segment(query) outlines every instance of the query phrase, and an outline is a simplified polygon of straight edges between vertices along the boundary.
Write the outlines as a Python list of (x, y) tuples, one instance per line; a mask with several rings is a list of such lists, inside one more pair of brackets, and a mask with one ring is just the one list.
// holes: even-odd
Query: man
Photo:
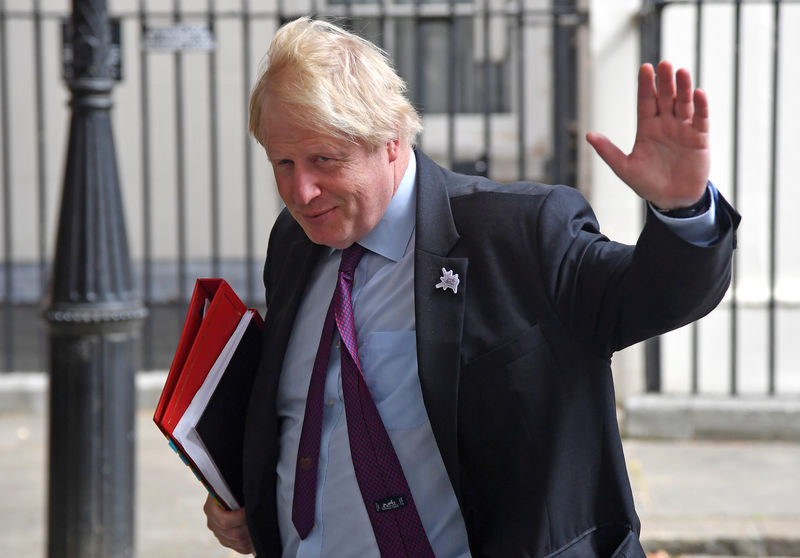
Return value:
[[(700, 318), (717, 304), (728, 288), (738, 215), (709, 183), (708, 100), (702, 91), (693, 91), (689, 74), (662, 62), (656, 72), (647, 64), (640, 69), (637, 138), (630, 156), (599, 134), (588, 134), (588, 141), (619, 176), (649, 204), (647, 222), (635, 248), (615, 243), (602, 236), (589, 206), (575, 189), (526, 183), (506, 185), (448, 172), (412, 147), (421, 122), (404, 96), (404, 85), (375, 46), (327, 23), (302, 19), (282, 27), (270, 46), (268, 66), (251, 96), (251, 132), (266, 149), (285, 208), (272, 229), (264, 274), (268, 309), (262, 362), (251, 396), (244, 448), (245, 510), (225, 512), (209, 499), (205, 506), (209, 527), (225, 546), (264, 557), (292, 556), (587, 557), (644, 557), (616, 421), (610, 362), (613, 351)], [(388, 487), (376, 497), (366, 477), (381, 476)]]

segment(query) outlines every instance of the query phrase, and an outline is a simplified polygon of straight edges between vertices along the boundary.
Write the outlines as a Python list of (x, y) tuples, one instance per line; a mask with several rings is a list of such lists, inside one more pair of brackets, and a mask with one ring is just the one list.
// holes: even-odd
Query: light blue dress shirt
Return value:
[[(424, 407), (417, 369), (414, 308), (414, 239), (416, 204), (416, 160), (412, 153), (407, 170), (382, 219), (360, 243), (368, 250), (354, 273), (353, 302), (359, 354), (365, 379), (404, 470), (424, 528), (437, 558), (470, 558), (466, 529)], [(368, 558), (380, 556), (352, 466), (342, 392), (338, 337), (331, 348), (325, 387), (314, 528), (306, 539), (301, 541), (291, 520), (295, 468), (309, 382), (324, 320), (335, 287), (341, 251), (333, 249), (314, 269), (296, 319), (284, 362), (277, 398), (281, 430), (278, 468), (277, 507), (284, 558)], [(714, 240), (713, 205), (707, 214), (690, 219), (673, 219), (657, 215), (686, 240), (701, 244)]]
[(652, 204), (649, 204), (655, 215), (685, 241), (690, 242), (699, 246), (708, 246), (718, 239), (718, 231), (715, 223), (716, 207), (718, 192), (710, 181), (707, 187), (711, 192), (709, 209), (703, 213), (692, 217), (684, 218), (669, 217), (656, 210)]
[[(470, 557), (465, 527), (424, 407), (417, 369), (413, 289), (416, 161), (412, 154), (405, 174), (380, 222), (360, 243), (368, 250), (354, 273), (353, 302), (359, 354), (364, 376), (407, 478), (424, 528), (437, 558), (465, 558)], [(315, 527), (304, 541), (300, 539), (291, 520), (295, 467), (308, 387), (324, 320), (336, 283), (341, 251), (333, 251), (315, 268), (297, 316), (285, 358), (278, 394), (278, 412), (281, 423), (277, 502), (284, 557), (376, 558), (380, 555), (352, 466), (342, 392), (338, 337), (331, 350), (325, 386), (315, 523)]]

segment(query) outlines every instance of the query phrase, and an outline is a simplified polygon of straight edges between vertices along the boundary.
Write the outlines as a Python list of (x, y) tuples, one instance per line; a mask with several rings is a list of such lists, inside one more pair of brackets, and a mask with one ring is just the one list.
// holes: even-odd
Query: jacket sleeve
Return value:
[(732, 254), (735, 247), (735, 233), (740, 217), (720, 195), (716, 207), (716, 222), (720, 232), (715, 243), (701, 247), (684, 241), (648, 210), (645, 226), (634, 247), (611, 241), (601, 234), (595, 217), (587, 202), (576, 190), (558, 187), (551, 192), (536, 219), (536, 243), (540, 257), (542, 281), (561, 324), (578, 339), (593, 346), (600, 355), (609, 356), (615, 351), (640, 341), (682, 326), (706, 315), (721, 301), (730, 283)]

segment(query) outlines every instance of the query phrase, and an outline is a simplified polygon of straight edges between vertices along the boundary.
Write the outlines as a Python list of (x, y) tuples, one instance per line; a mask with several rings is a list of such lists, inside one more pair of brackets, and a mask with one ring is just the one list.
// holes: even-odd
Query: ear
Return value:
[(398, 137), (387, 142), (386, 146), (388, 158), (388, 161), (391, 163), (395, 161), (398, 157), (400, 152), (400, 140)]

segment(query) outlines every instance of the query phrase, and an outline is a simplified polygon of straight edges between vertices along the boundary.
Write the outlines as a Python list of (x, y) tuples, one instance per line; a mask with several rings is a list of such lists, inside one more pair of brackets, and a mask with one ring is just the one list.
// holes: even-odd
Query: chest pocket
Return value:
[(416, 345), (415, 330), (390, 332), (374, 332), (367, 335), (359, 352), (365, 379), (386, 428), (390, 430), (415, 428), (427, 421), (417, 369)]

